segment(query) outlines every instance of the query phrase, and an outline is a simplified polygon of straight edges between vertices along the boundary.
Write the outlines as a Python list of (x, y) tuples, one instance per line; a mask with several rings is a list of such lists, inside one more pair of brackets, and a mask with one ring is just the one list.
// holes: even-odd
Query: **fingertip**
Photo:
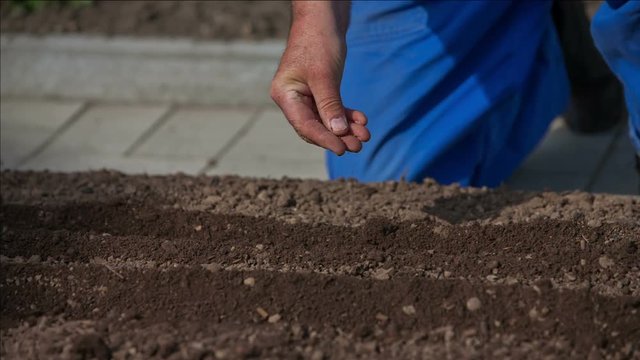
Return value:
[(346, 146), (342, 148), (336, 148), (328, 149), (331, 151), (336, 155), (339, 156), (343, 156), (346, 152)]
[(337, 140), (334, 144), (332, 144), (328, 147), (327, 148), (331, 151), (338, 156), (341, 156), (345, 154), (348, 149), (345, 143), (337, 138), (338, 142)]
[(349, 135), (341, 138), (341, 139), (346, 146), (349, 151), (355, 153), (359, 152), (362, 148), (362, 142), (358, 140), (355, 136), (351, 135)]
[(352, 123), (351, 126), (352, 133), (356, 138), (362, 142), (366, 142), (369, 141), (371, 136), (369, 131), (366, 127), (359, 124)]
[(366, 134), (366, 135), (359, 139), (363, 142), (367, 142), (371, 139), (371, 135), (369, 131), (367, 129)]
[(363, 146), (362, 143), (363, 142), (358, 141), (356, 146), (353, 148), (349, 150), (352, 152), (357, 153), (361, 151)]
[(347, 112), (352, 122), (353, 122), (360, 125), (365, 125), (368, 123), (368, 119), (366, 115), (362, 112), (357, 110), (348, 109)]
[(356, 112), (356, 116), (353, 118), (355, 119), (354, 122), (356, 122), (364, 126), (368, 124), (368, 119), (366, 115), (364, 113), (360, 112)]

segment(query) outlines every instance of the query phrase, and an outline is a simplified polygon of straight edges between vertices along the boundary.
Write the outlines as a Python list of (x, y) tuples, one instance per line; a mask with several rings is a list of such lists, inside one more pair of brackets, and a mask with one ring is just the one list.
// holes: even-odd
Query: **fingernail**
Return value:
[(343, 116), (339, 117), (337, 117), (330, 120), (330, 124), (332, 131), (342, 131), (346, 129), (347, 129), (347, 125), (346, 118)]

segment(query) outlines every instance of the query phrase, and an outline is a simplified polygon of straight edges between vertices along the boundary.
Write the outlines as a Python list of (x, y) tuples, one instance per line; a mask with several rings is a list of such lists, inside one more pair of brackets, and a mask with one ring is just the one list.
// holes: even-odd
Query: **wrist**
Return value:
[(341, 39), (345, 37), (349, 22), (350, 1), (292, 1), (292, 19), (291, 32), (308, 31), (327, 36), (335, 36)]

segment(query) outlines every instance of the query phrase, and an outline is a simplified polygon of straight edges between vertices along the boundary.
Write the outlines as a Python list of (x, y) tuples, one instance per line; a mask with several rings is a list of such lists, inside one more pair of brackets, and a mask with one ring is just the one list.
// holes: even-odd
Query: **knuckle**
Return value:
[(273, 101), (278, 102), (280, 101), (282, 92), (280, 84), (274, 80), (271, 84), (270, 91), (270, 96)]
[(341, 111), (342, 109), (342, 103), (340, 98), (338, 97), (324, 97), (326, 98), (318, 99), (316, 106), (317, 104), (318, 109), (320, 112), (324, 112)]

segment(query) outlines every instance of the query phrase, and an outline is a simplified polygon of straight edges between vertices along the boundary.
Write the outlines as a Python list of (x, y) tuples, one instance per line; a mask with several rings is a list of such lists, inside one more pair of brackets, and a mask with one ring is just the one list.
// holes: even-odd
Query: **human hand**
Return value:
[(348, 22), (348, 7), (344, 8), (344, 2), (293, 2), (294, 17), (287, 46), (271, 86), (271, 97), (281, 109), (289, 122), (303, 140), (329, 150), (340, 156), (347, 151), (356, 152), (361, 151), (362, 143), (370, 140), (370, 134), (366, 127), (367, 117), (360, 111), (344, 108), (339, 91), (346, 52), (344, 36)]

